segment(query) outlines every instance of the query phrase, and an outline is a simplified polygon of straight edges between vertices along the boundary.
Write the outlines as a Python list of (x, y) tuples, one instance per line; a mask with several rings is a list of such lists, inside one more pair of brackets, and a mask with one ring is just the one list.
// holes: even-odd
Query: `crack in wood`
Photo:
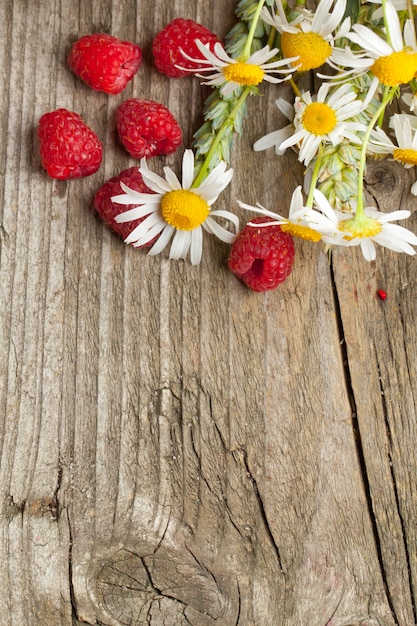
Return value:
[(386, 400), (379, 362), (377, 359), (378, 376), (381, 395), (381, 400), (383, 411), (384, 422), (388, 443), (388, 462), (392, 483), (396, 506), (396, 510), (400, 524), (402, 540), (406, 559), (407, 572), (410, 595), (414, 621), (417, 625), (417, 614), (415, 598), (413, 591), (412, 572), (410, 552), (407, 540), (406, 525), (401, 510), (397, 481), (392, 457), (393, 441)]
[(242, 449), (242, 458), (248, 476), (252, 483), (254, 492), (259, 509), (260, 514), (265, 530), (270, 541), (278, 563), (280, 572), (285, 575), (286, 572), (283, 569), (281, 556), (278, 544), (276, 542), (270, 526), (261, 494), (260, 494), (257, 482), (250, 468), (246, 453), (246, 451)]
[(78, 620), (77, 604), (75, 596), (74, 583), (73, 560), (72, 550), (73, 548), (73, 534), (70, 517), (71, 516), (67, 515), (68, 537), (69, 537), (68, 548), (68, 579), (69, 595), (70, 599), (72, 616), (73, 622), (77, 622)]
[(352, 427), (356, 451), (360, 470), (360, 474), (364, 490), (374, 541), (375, 548), (384, 588), (387, 602), (396, 626), (401, 626), (395, 610), (394, 603), (388, 583), (386, 570), (382, 553), (382, 549), (375, 512), (373, 507), (371, 489), (367, 470), (358, 417), (355, 396), (351, 376), (347, 349), (339, 300), (334, 273), (333, 264), (333, 260), (330, 261), (330, 274), (332, 286), (334, 302), (335, 314), (339, 337), (339, 343), (341, 352), (346, 390), (351, 407), (352, 417)]

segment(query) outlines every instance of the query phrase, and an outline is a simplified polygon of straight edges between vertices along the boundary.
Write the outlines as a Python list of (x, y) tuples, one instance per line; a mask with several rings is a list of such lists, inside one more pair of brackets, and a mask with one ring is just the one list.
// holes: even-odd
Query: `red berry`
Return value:
[(170, 77), (184, 77), (190, 73), (176, 67), (176, 65), (191, 69), (197, 68), (196, 64), (189, 61), (181, 54), (181, 49), (192, 58), (203, 59), (202, 55), (195, 44), (195, 40), (200, 40), (203, 44), (210, 43), (210, 50), (213, 50), (215, 43), (220, 42), (216, 35), (202, 25), (191, 20), (180, 18), (176, 18), (157, 34), (153, 42), (152, 51), (156, 68), (162, 73)]
[(386, 301), (387, 296), (386, 292), (383, 290), (381, 289), (377, 291), (379, 298), (384, 301), (385, 299)]
[(89, 86), (95, 90), (111, 94), (118, 94), (123, 90), (139, 69), (142, 59), (142, 51), (140, 47), (128, 41), (122, 41), (113, 36), (101, 33), (97, 33), (82, 37), (72, 45), (68, 58), (68, 63), (73, 72)]
[(40, 141), (40, 152), (42, 164), (51, 177), (63, 180), (88, 176), (94, 173), (99, 169), (102, 158), (102, 146), (96, 134), (86, 125), (78, 114), (62, 108), (43, 115), (39, 121), (38, 134)]
[(120, 141), (131, 156), (138, 159), (173, 153), (180, 146), (182, 139), (182, 131), (176, 119), (166, 107), (155, 101), (132, 98), (122, 103), (118, 108), (116, 114), (116, 125)]
[[(138, 205), (124, 205), (116, 203), (111, 200), (112, 197), (124, 193), (120, 183), (122, 182), (131, 189), (143, 193), (154, 193), (144, 182), (142, 176), (137, 167), (132, 167), (123, 171), (117, 176), (113, 177), (101, 186), (94, 196), (93, 205), (100, 217), (116, 232), (124, 239), (146, 218), (142, 218), (126, 223), (120, 223), (116, 222), (115, 217), (121, 213), (131, 209)], [(158, 237), (149, 242), (146, 246), (151, 246)]]
[[(275, 225), (259, 227), (251, 226), (247, 224), (237, 237), (232, 246), (228, 263), (230, 270), (240, 278), (249, 287), (254, 291), (261, 292), (274, 289), (288, 277), (292, 268), (294, 256), (294, 244), (291, 235), (283, 231), (279, 225)], [(272, 221), (264, 217), (257, 217), (250, 222), (258, 224)]]

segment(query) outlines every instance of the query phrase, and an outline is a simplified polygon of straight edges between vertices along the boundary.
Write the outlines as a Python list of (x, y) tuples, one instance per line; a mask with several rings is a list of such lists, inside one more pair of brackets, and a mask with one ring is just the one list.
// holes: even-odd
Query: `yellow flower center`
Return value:
[(412, 80), (417, 71), (417, 53), (410, 53), (405, 49), (398, 52), (394, 52), (387, 56), (378, 58), (374, 63), (371, 68), (372, 73), (377, 77), (382, 84), (392, 87), (407, 83)]
[(168, 192), (161, 198), (161, 205), (162, 215), (165, 221), (176, 229), (186, 231), (194, 230), (204, 222), (209, 214), (209, 206), (207, 202), (195, 193), (193, 191), (180, 189)]
[(281, 37), (281, 46), (283, 54), (286, 58), (299, 57), (297, 61), (291, 62), (294, 67), (300, 66), (298, 71), (306, 71), (317, 68), (324, 64), (326, 60), (330, 57), (332, 50), (330, 43), (325, 40), (321, 35), (313, 32), (307, 32), (291, 33), (284, 31)]
[(417, 165), (417, 151), (412, 149), (402, 149), (398, 148), (393, 150), (393, 158), (398, 161), (402, 164)]
[(355, 216), (339, 223), (339, 229), (343, 232), (349, 232), (349, 235), (345, 235), (344, 238), (349, 241), (356, 238), (370, 238), (378, 234), (382, 229), (381, 223), (377, 220), (364, 215), (359, 216), (361, 217)]
[(240, 84), (249, 86), (252, 85), (257, 85), (262, 82), (265, 72), (257, 65), (241, 61), (234, 63), (232, 63), (223, 68), (223, 73), (227, 81), (231, 81)]
[(281, 230), (288, 233), (293, 236), (309, 241), (313, 242), (317, 242), (321, 240), (321, 234), (314, 230), (309, 227), (289, 222), (281, 224)]
[(332, 131), (335, 128), (337, 121), (336, 113), (330, 106), (325, 103), (314, 102), (306, 106), (306, 107), (302, 115), (302, 125), (307, 131), (315, 135), (325, 135)]

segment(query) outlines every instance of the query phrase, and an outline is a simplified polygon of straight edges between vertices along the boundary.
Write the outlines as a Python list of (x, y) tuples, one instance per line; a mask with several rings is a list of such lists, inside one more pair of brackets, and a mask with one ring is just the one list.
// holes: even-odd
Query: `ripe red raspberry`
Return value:
[[(294, 256), (294, 244), (291, 235), (282, 231), (280, 225), (275, 225), (259, 227), (254, 227), (247, 224), (237, 237), (232, 246), (228, 263), (230, 270), (241, 279), (249, 287), (254, 291), (261, 292), (274, 289), (288, 277), (292, 268)], [(264, 217), (258, 217), (250, 221), (254, 223), (264, 223), (272, 220)]]
[(116, 125), (120, 141), (131, 156), (138, 159), (173, 153), (180, 146), (182, 139), (182, 132), (176, 119), (166, 107), (156, 101), (132, 98), (122, 103), (118, 108), (116, 114)]
[(170, 77), (183, 77), (190, 74), (188, 72), (177, 68), (176, 65), (194, 70), (197, 66), (193, 63), (189, 61), (182, 55), (181, 49), (193, 58), (199, 59), (203, 58), (195, 43), (196, 40), (200, 40), (203, 44), (210, 43), (210, 50), (213, 50), (215, 43), (220, 42), (216, 35), (202, 25), (191, 20), (180, 18), (176, 18), (157, 34), (153, 42), (152, 51), (156, 68), (162, 73)]
[(94, 173), (99, 169), (102, 158), (102, 146), (96, 134), (86, 125), (78, 114), (62, 108), (43, 115), (39, 121), (38, 134), (40, 141), (40, 152), (42, 165), (51, 177), (63, 180), (88, 176)]
[(113, 36), (101, 33), (83, 36), (72, 45), (68, 58), (68, 63), (73, 72), (89, 86), (95, 90), (111, 94), (118, 94), (123, 90), (139, 69), (142, 59), (142, 52), (140, 47), (128, 41), (122, 41)]
[[(145, 219), (141, 218), (131, 222), (123, 223), (116, 222), (115, 217), (125, 211), (132, 209), (135, 205), (124, 205), (116, 203), (111, 200), (112, 197), (123, 193), (120, 182), (126, 184), (129, 188), (142, 193), (154, 193), (144, 182), (140, 173), (137, 167), (132, 167), (123, 171), (117, 176), (113, 177), (101, 186), (94, 196), (93, 205), (98, 214), (104, 221), (108, 225), (124, 239)], [(156, 237), (145, 246), (150, 247), (158, 237)]]

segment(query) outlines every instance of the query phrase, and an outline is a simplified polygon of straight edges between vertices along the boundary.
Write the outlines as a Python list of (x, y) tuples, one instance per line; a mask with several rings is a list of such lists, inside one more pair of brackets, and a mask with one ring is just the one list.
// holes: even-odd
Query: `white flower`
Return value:
[(225, 210), (212, 211), (211, 206), (229, 183), (233, 175), (233, 169), (226, 170), (227, 165), (222, 160), (199, 186), (193, 188), (194, 172), (194, 155), (192, 150), (186, 150), (183, 155), (181, 183), (170, 167), (164, 167), (165, 179), (150, 170), (144, 158), (139, 169), (145, 183), (154, 193), (141, 193), (130, 189), (122, 183), (123, 194), (112, 197), (112, 201), (126, 205), (136, 204), (137, 206), (120, 214), (115, 218), (117, 222), (123, 223), (139, 219), (144, 219), (129, 235), (124, 241), (135, 246), (145, 245), (160, 235), (149, 251), (149, 255), (155, 255), (163, 251), (173, 236), (169, 257), (173, 259), (186, 258), (189, 251), (191, 264), (196, 265), (200, 263), (202, 255), (202, 230), (212, 233), (225, 242), (230, 243), (234, 240), (235, 234), (227, 230), (216, 222), (213, 217), (225, 218), (233, 224), (237, 233), (239, 229), (239, 222), (236, 216)]
[[(382, 154), (391, 154), (394, 160), (400, 163), (407, 169), (417, 165), (417, 138), (416, 117), (404, 114), (394, 114), (390, 121), (390, 126), (394, 129), (397, 145), (390, 139), (382, 129), (375, 129), (371, 136), (371, 141), (368, 147), (370, 152)], [(415, 191), (417, 186), (415, 183), (411, 189), (411, 194), (416, 195)]]
[(298, 57), (299, 71), (305, 71), (320, 67), (331, 57), (333, 44), (335, 39), (346, 35), (350, 28), (350, 18), (345, 19), (336, 35), (332, 35), (342, 20), (346, 6), (346, 0), (336, 0), (332, 11), (333, 0), (320, 0), (315, 13), (305, 8), (301, 9), (297, 8), (300, 12), (294, 20), (288, 22), (281, 0), (275, 0), (277, 13), (270, 14), (266, 8), (262, 9), (261, 16), (264, 21), (277, 29), (281, 34), (281, 47), (285, 58)]
[[(366, 101), (369, 102), (380, 84), (390, 87), (395, 87), (407, 83), (412, 80), (417, 70), (417, 57), (413, 26), (411, 20), (406, 20), (403, 33), (402, 34), (399, 17), (391, 1), (387, 0), (385, 7), (387, 22), (389, 26), (389, 35), (390, 43), (375, 33), (372, 29), (360, 24), (354, 24), (353, 31), (346, 35), (354, 43), (362, 48), (362, 52), (354, 53), (348, 47), (344, 50), (334, 50), (331, 65), (341, 72), (337, 79), (361, 75), (370, 70), (374, 76)], [(350, 70), (344, 71), (347, 66)]]
[[(234, 59), (227, 54), (222, 44), (218, 42), (214, 45), (213, 53), (210, 49), (209, 44), (204, 44), (196, 39), (196, 45), (204, 58), (204, 60), (192, 58), (182, 51), (183, 56), (188, 60), (196, 64), (196, 69), (180, 68), (195, 73), (198, 77), (206, 79), (203, 84), (219, 87), (222, 95), (226, 96), (230, 95), (240, 86), (256, 86), (264, 80), (271, 83), (279, 83), (290, 78), (294, 68), (287, 67), (294, 59), (283, 59), (269, 62), (280, 51), (276, 48), (271, 49), (268, 45), (252, 54), (246, 59)], [(283, 78), (278, 78), (271, 75), (277, 72), (288, 75)], [(201, 72), (213, 72), (205, 77)]]
[[(322, 232), (322, 240), (329, 245), (354, 246), (359, 245), (366, 260), (373, 261), (376, 257), (375, 243), (397, 252), (403, 252), (414, 256), (415, 250), (411, 247), (417, 245), (417, 237), (409, 230), (396, 224), (392, 224), (389, 222), (409, 218), (410, 212), (406, 210), (400, 210), (389, 213), (378, 212), (374, 207), (366, 207), (361, 215), (357, 213), (352, 216), (348, 216), (344, 213), (333, 209), (324, 195), (317, 188), (314, 192), (314, 198), (318, 211), (310, 212), (305, 216), (311, 227)], [(319, 210), (322, 215), (318, 216)]]
[(354, 143), (360, 143), (360, 139), (353, 133), (359, 131), (366, 131), (366, 127), (360, 123), (348, 120), (362, 111), (363, 103), (357, 99), (348, 82), (341, 86), (327, 99), (330, 83), (324, 83), (320, 88), (314, 102), (309, 92), (305, 92), (301, 97), (297, 97), (294, 104), (295, 112), (294, 122), (295, 130), (291, 137), (284, 140), (279, 146), (278, 150), (284, 150), (290, 146), (299, 145), (299, 160), (307, 166), (315, 156), (321, 143), (330, 143), (335, 146), (339, 144), (345, 138)]
[(312, 228), (309, 223), (305, 218), (306, 213), (308, 213), (312, 210), (304, 206), (301, 186), (298, 186), (294, 191), (291, 199), (288, 218), (284, 218), (278, 214), (267, 209), (258, 204), (254, 206), (238, 201), (240, 207), (253, 212), (272, 218), (272, 222), (256, 224), (257, 227), (272, 225), (280, 225), (282, 231), (287, 232), (291, 235), (310, 241), (315, 242), (319, 241), (322, 237), (321, 233), (317, 230)]
[(371, 136), (372, 143), (380, 148), (379, 154), (392, 154), (394, 160), (398, 161), (407, 169), (417, 165), (417, 131), (415, 119), (411, 116), (403, 114), (394, 114), (390, 121), (390, 127), (394, 129), (397, 145), (395, 144), (383, 130), (379, 128), (374, 130)]

